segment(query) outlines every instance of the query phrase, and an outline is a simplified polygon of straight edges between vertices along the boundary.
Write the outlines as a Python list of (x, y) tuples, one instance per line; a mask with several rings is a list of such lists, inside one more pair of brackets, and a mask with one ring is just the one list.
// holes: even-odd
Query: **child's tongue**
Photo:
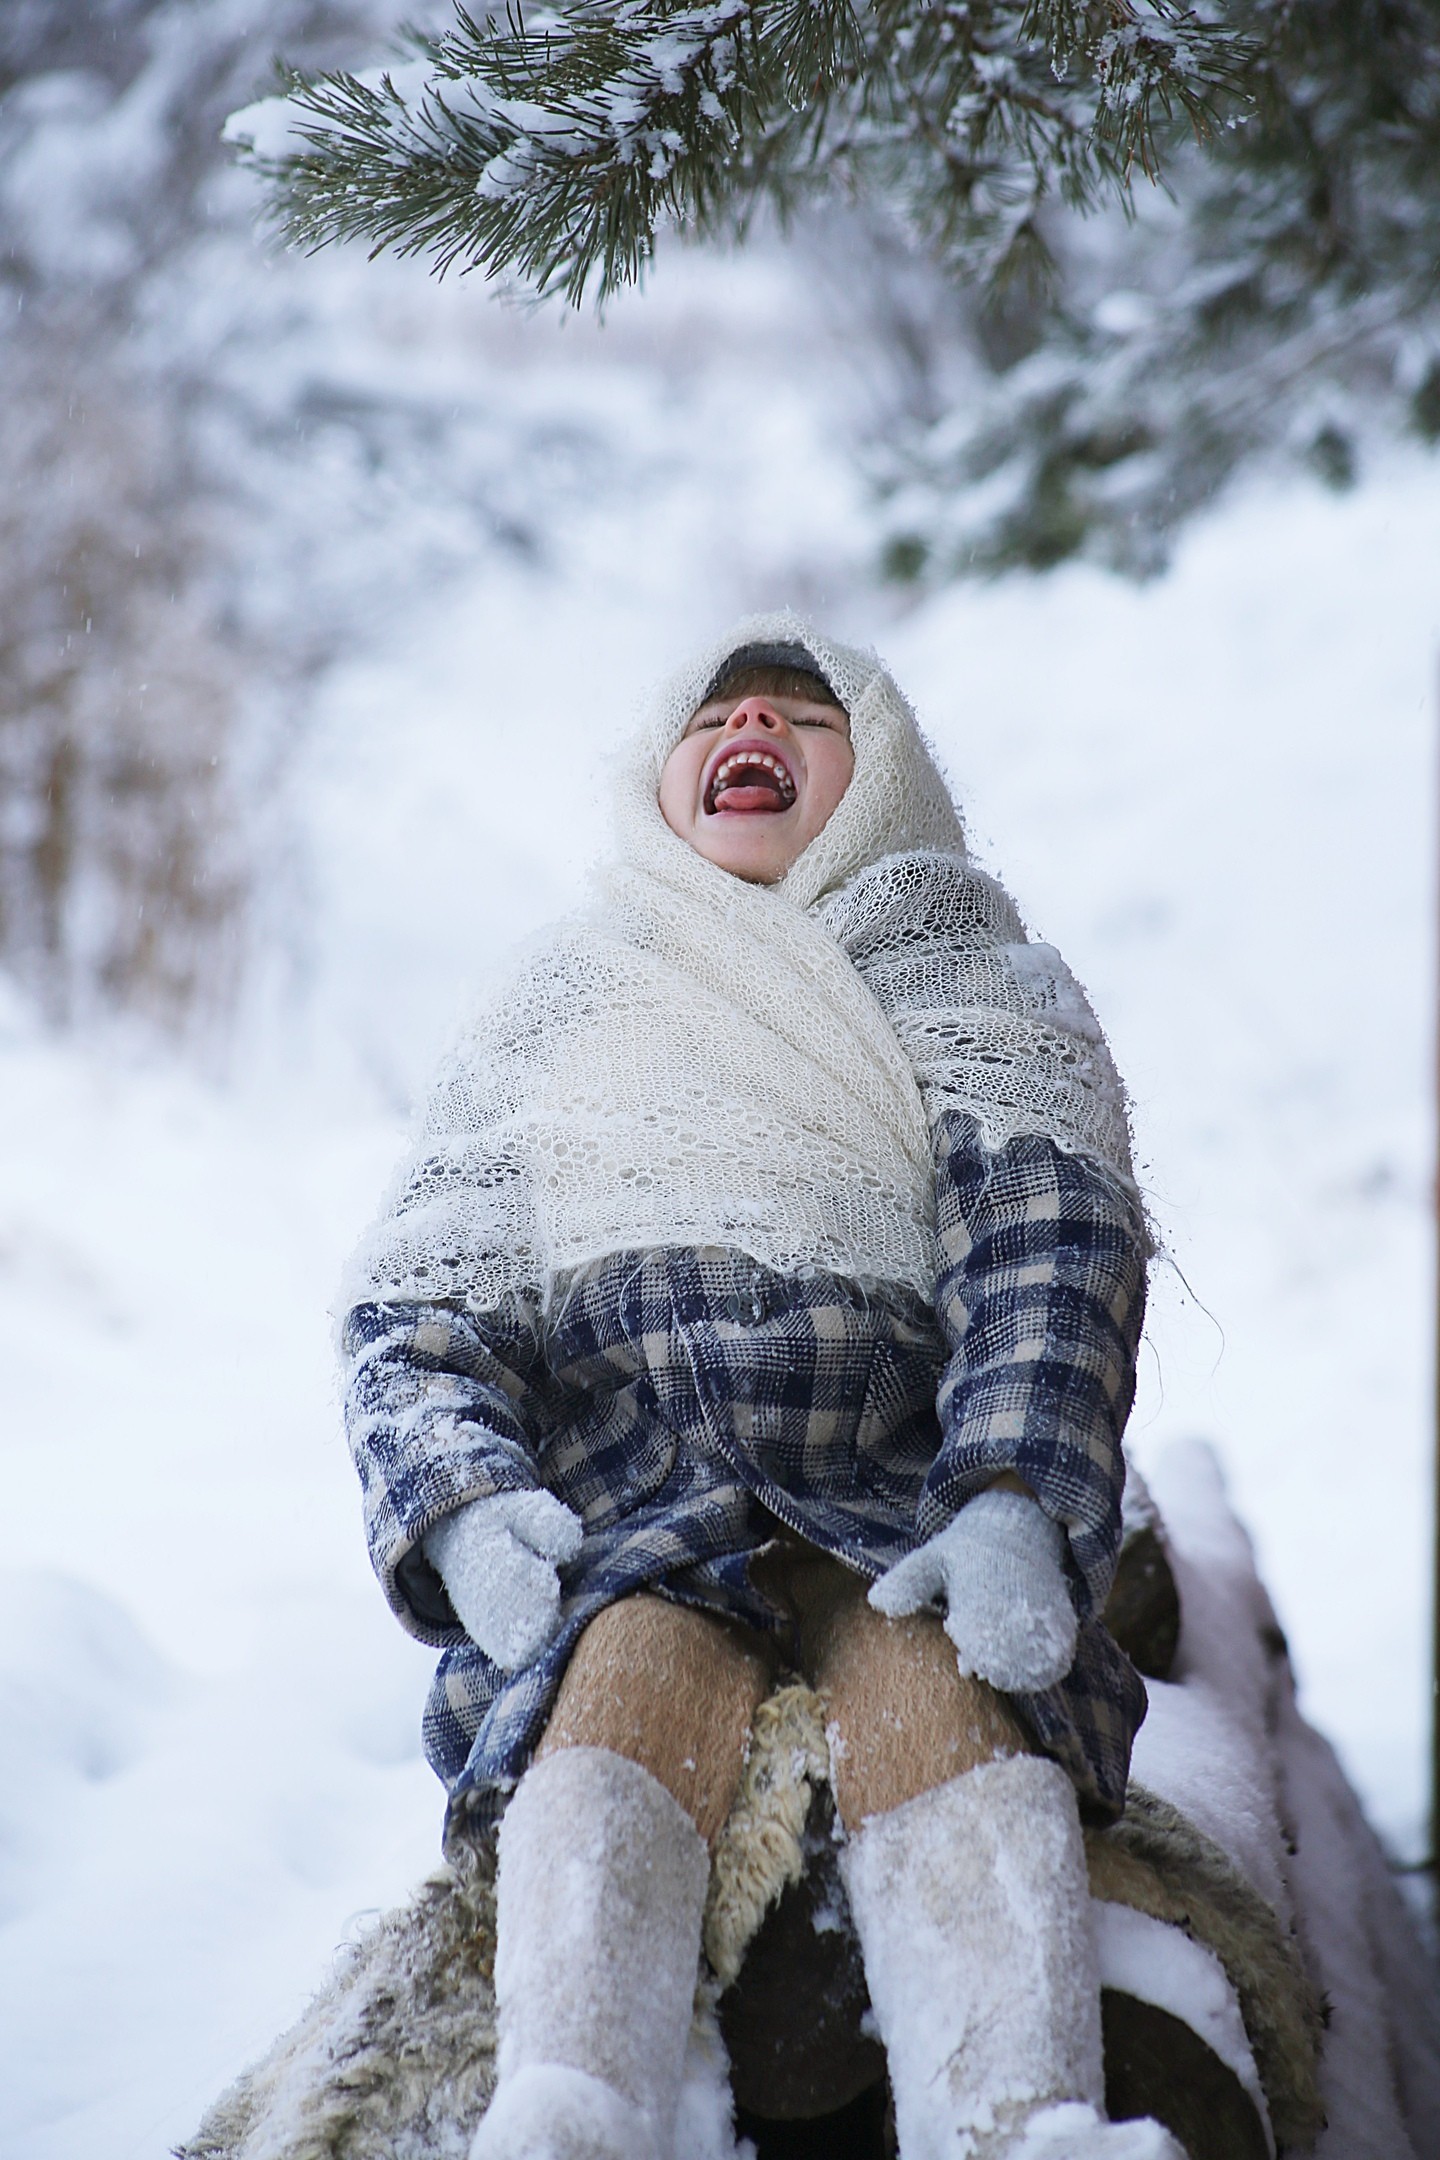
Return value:
[(783, 811), (793, 799), (793, 792), (782, 788), (778, 781), (767, 775), (755, 774), (722, 783), (712, 797), (715, 812), (746, 812), (777, 813)]
[(778, 789), (769, 784), (728, 785), (718, 793), (715, 799), (716, 812), (751, 812), (774, 813), (784, 810), (785, 804)]

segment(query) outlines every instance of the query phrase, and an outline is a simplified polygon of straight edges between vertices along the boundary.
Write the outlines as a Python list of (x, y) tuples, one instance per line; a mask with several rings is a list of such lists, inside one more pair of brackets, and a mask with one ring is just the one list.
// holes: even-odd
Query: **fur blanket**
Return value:
[[(214, 2107), (178, 2160), (463, 2160), (492, 2088), (495, 2042), (493, 1848), (460, 1848), (406, 1906), (385, 1916), (349, 1952), (299, 2022)], [(1319, 2007), (1295, 1948), (1267, 1904), (1209, 1839), (1164, 1802), (1136, 1789), (1122, 1822), (1087, 1838), (1093, 1893), (1181, 1929), (1218, 1956), (1238, 1996), (1279, 2144), (1304, 2149), (1321, 2127), (1315, 2075), (1320, 2036)], [(695, 2076), (716, 2075), (715, 2003), (721, 1989), (742, 1989), (746, 1954), (786, 1892), (810, 1878), (826, 1904), (838, 1893), (822, 1862), (833, 1841), (815, 1833), (829, 1821), (828, 1764), (822, 1705), (809, 1688), (788, 1684), (761, 1706), (742, 1791), (717, 1850), (703, 1934), (709, 1977), (700, 1988), (691, 2058)]]

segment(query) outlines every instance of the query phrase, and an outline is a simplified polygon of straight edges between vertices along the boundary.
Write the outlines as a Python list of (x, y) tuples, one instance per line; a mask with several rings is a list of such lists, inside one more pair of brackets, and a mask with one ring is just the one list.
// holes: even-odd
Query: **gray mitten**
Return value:
[(472, 1501), (436, 1523), (421, 1541), (425, 1556), (438, 1571), (459, 1621), (480, 1649), (506, 1671), (518, 1670), (532, 1661), (553, 1637), (559, 1625), (560, 1588), (557, 1567), (578, 1555), (584, 1533), (580, 1519), (549, 1492), (540, 1488), (521, 1492), (502, 1492)]
[(1076, 1650), (1077, 1622), (1064, 1567), (1065, 1535), (1032, 1498), (1011, 1492), (991, 1490), (978, 1495), (941, 1531), (889, 1569), (870, 1589), (870, 1604), (892, 1618), (909, 1614), (944, 1598), (946, 1630), (957, 1648), (960, 1670), (1007, 1692), (1037, 1692), (1058, 1683), (1072, 1667)]

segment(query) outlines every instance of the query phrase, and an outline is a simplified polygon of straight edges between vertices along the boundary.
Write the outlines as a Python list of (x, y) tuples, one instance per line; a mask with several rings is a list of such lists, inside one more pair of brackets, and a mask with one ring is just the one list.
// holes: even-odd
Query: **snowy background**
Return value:
[[(849, 447), (874, 408), (873, 357), (835, 297), (835, 250), (763, 240), (741, 257), (674, 254), (603, 326), (518, 309), (477, 285), (353, 256), (277, 261), (252, 236), (250, 182), (217, 167), (168, 260), (145, 275), (125, 336), (130, 380), (158, 394), (182, 360), (192, 395), (173, 425), (205, 476), (212, 611), (250, 663), (223, 739), (237, 809), (217, 843), (246, 863), (244, 930), (227, 1019), (175, 1038), (76, 995), (67, 1031), (42, 1024), (44, 981), (22, 951), (0, 1005), (0, 1424), (7, 1526), (0, 1578), (0, 2149), (15, 2160), (158, 2157), (306, 1999), (349, 1929), (403, 1894), (435, 1860), (440, 1798), (417, 1746), (430, 1655), (399, 1634), (369, 1576), (332, 1379), (328, 1308), (339, 1267), (401, 1147), (408, 1103), (466, 996), (522, 933), (567, 903), (596, 844), (595, 776), (648, 679), (744, 609), (791, 603), (842, 637), (876, 641), (913, 697), (967, 809), (975, 847), (1090, 988), (1133, 1091), (1142, 1171), (1173, 1261), (1159, 1270), (1132, 1445), (1143, 1467), (1177, 1436), (1214, 1439), (1292, 1644), (1307, 1712), (1337, 1744), (1376, 1824), (1401, 1856), (1423, 1852), (1430, 1540), (1430, 1158), (1440, 466), (1396, 455), (1344, 498), (1258, 480), (1191, 533), (1167, 579), (1137, 591), (1085, 569), (910, 601), (875, 579), (875, 520)], [(74, 66), (37, 74), (0, 107), (0, 197), (31, 245), (99, 233), (87, 291), (117, 271), (99, 241), (158, 126), (169, 46), (118, 88)], [(97, 885), (77, 916), (99, 940)], [(217, 0), (215, 22), (267, 13)]]

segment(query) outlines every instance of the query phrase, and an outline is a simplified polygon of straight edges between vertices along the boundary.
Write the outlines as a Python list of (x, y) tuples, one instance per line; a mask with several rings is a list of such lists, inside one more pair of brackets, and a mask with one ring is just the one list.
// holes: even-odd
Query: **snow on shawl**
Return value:
[[(928, 1299), (935, 1284), (931, 1125), (946, 1110), (968, 1111), (993, 1149), (1017, 1134), (1045, 1134), (1132, 1187), (1124, 1093), (1085, 997), (1053, 949), (1029, 942), (1008, 894), (968, 862), (961, 819), (904, 697), (874, 654), (832, 643), (787, 614), (749, 618), (667, 681), (615, 774), (614, 856), (594, 873), (588, 906), (534, 940), (501, 993), (468, 1024), (441, 1070), (410, 1158), (348, 1272), (344, 1303), (444, 1298), (486, 1310), (509, 1294), (550, 1293), (558, 1276), (619, 1251), (674, 1245), (735, 1247), (780, 1272), (826, 1271), (864, 1282), (906, 1283)], [(662, 767), (723, 661), (746, 644), (801, 643), (849, 712), (856, 769), (826, 827), (774, 887), (747, 883), (709, 863), (667, 828), (656, 803)]]

